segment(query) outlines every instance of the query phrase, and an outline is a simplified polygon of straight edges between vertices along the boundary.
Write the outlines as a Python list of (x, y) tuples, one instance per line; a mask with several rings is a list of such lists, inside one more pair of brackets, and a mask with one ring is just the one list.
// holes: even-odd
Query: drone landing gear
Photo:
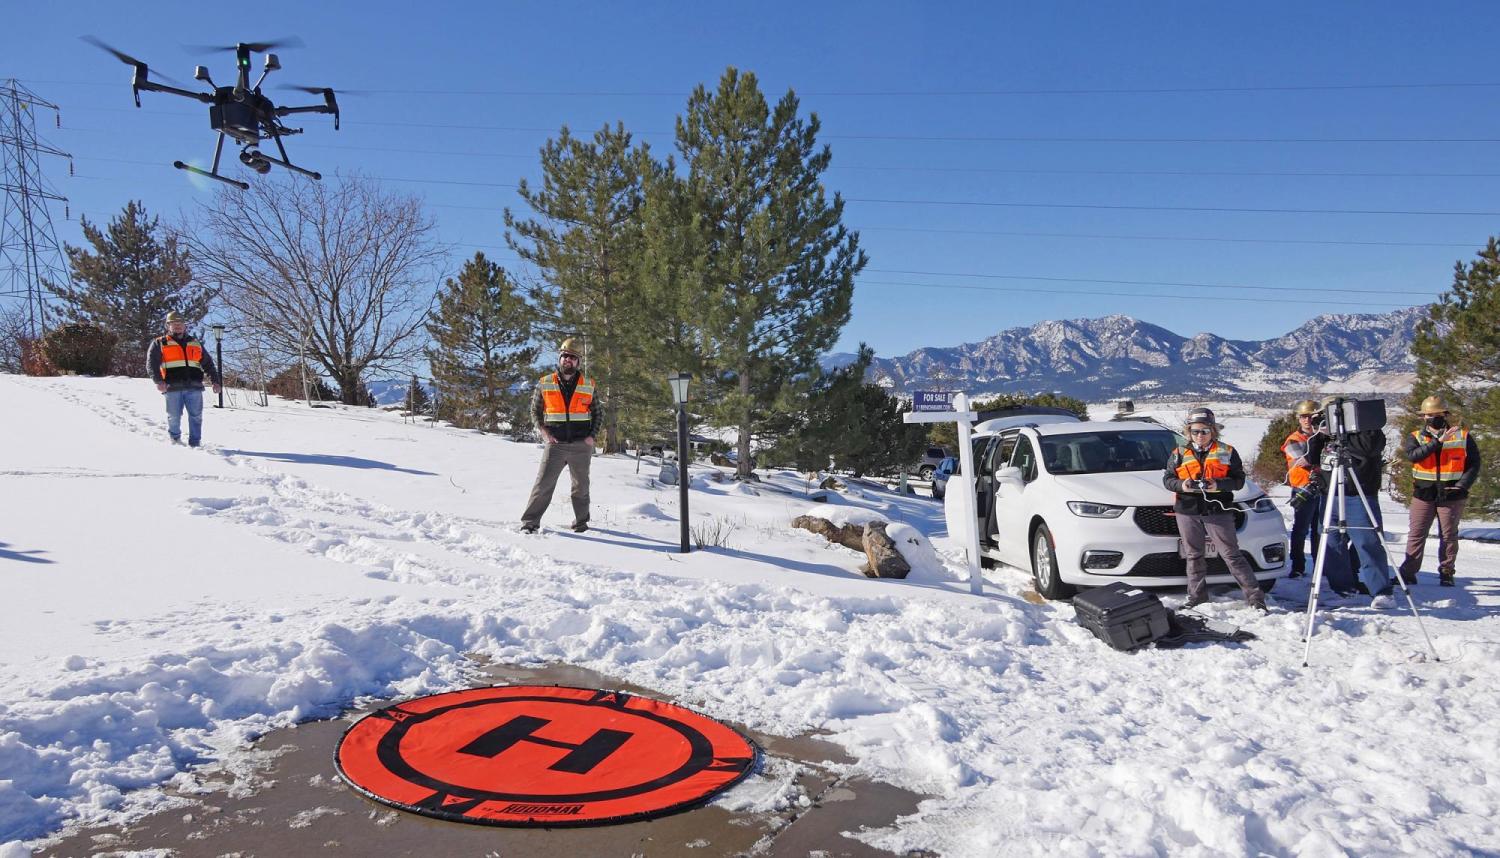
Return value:
[(249, 189), (250, 184), (227, 178), (217, 173), (225, 137), (224, 131), (220, 131), (216, 143), (212, 167), (209, 171), (185, 163), (181, 161), (175, 161), (173, 165), (176, 168), (217, 180), (237, 187), (244, 191)]
[(322, 177), (320, 173), (290, 163), (289, 157), (281, 140), (281, 134), (276, 134), (273, 138), (281, 155), (280, 159), (273, 158), (261, 152), (259, 157), (270, 163), (277, 164), (287, 169), (307, 176), (315, 180), (321, 180)]
[(215, 172), (206, 171), (198, 167), (186, 164), (181, 161), (175, 161), (173, 166), (179, 169), (183, 170), (232, 185), (242, 190), (248, 190), (250, 186), (248, 183), (235, 180), (222, 176)]
[(321, 180), (321, 173), (303, 168), (287, 161), (283, 159), (279, 159), (260, 153), (260, 158), (267, 162), (281, 166), (286, 169), (305, 175), (316, 180)]

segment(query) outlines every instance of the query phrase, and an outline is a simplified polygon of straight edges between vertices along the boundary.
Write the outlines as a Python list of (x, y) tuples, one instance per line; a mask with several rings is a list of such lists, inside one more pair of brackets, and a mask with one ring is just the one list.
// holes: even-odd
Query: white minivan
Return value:
[[(975, 437), (976, 491), (981, 564), (987, 567), (1000, 563), (1032, 571), (1038, 593), (1050, 599), (1067, 598), (1079, 588), (1120, 581), (1146, 587), (1186, 585), (1185, 569), (1173, 506), (1174, 495), (1161, 484), (1166, 460), (1174, 448), (1184, 443), (1181, 435), (1156, 423), (1131, 421), (1089, 422), (1054, 416), (1020, 416), (978, 424)], [(1288, 540), (1283, 518), (1270, 498), (1250, 480), (1233, 498), (1239, 546), (1265, 591), (1287, 571)], [(1234, 583), (1225, 563), (1209, 543), (1209, 584)], [(959, 533), (963, 506), (949, 491), (944, 505), (950, 533)]]

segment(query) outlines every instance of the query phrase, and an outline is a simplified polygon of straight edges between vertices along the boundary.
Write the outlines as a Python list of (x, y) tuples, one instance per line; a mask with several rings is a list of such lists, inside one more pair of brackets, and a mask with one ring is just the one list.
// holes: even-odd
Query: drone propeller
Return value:
[(126, 64), (139, 68), (146, 69), (149, 75), (180, 87), (185, 86), (181, 82), (150, 68), (147, 64), (115, 48), (96, 37), (91, 35), (80, 36), (80, 39), (107, 52)]
[[(289, 36), (273, 40), (243, 44), (250, 52), (263, 53), (274, 49), (297, 48), (303, 47), (305, 43), (297, 36)], [(222, 46), (184, 45), (185, 49), (192, 53), (203, 54), (222, 52), (234, 52), (239, 49), (239, 45)]]
[(334, 92), (339, 96), (351, 95), (356, 96), (368, 95), (372, 91), (366, 90), (349, 90), (341, 88), (307, 86), (292, 84), (282, 84), (275, 87), (281, 90), (298, 91), (315, 95), (324, 95), (329, 92)]

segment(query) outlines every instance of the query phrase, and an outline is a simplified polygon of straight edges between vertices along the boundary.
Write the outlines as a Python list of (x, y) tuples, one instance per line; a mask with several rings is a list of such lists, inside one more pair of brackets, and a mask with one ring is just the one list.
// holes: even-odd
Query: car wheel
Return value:
[(1062, 582), (1056, 559), (1054, 544), (1048, 527), (1044, 524), (1040, 524), (1034, 533), (1031, 552), (1035, 587), (1038, 593), (1049, 600), (1058, 600), (1068, 598), (1076, 592), (1075, 588)]
[(931, 480), (935, 470), (934, 466), (928, 465), (924, 465), (917, 471), (919, 479), (924, 480)]
[(943, 499), (945, 495), (945, 490), (935, 484), (932, 490), (932, 497), (935, 499)]
[(992, 569), (997, 566), (997, 562), (993, 559), (984, 555), (980, 555), (979, 564), (982, 569)]

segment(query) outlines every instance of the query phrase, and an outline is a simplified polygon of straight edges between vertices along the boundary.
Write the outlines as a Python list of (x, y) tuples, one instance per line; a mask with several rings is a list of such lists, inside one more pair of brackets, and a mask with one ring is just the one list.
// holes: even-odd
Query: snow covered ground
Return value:
[[(867, 580), (853, 571), (861, 558), (786, 525), (816, 505), (799, 475), (779, 472), (754, 489), (693, 474), (692, 525), (722, 534), (722, 547), (678, 555), (677, 490), (656, 484), (651, 464), (607, 456), (594, 461), (594, 530), (571, 534), (563, 488), (537, 537), (515, 529), (538, 460), (538, 449), (464, 431), (406, 423), (390, 413), (282, 404), (206, 411), (205, 450), (168, 445), (154, 388), (142, 380), (0, 377), (0, 582), (0, 840), (38, 847), (63, 825), (129, 816), (162, 805), (160, 787), (203, 760), (233, 760), (257, 734), (304, 718), (333, 715), (360, 697), (411, 695), (461, 686), (468, 652), (509, 663), (569, 662), (627, 680), (710, 714), (777, 735), (820, 729), (857, 759), (852, 771), (936, 796), (890, 828), (857, 835), (886, 850), (926, 849), (945, 855), (1467, 855), (1500, 850), (1500, 544), (1463, 543), (1459, 589), (1438, 589), (1429, 574), (1415, 590), (1441, 661), (1431, 659), (1411, 614), (1354, 604), (1322, 615), (1309, 669), (1300, 668), (1301, 580), (1278, 584), (1271, 616), (1251, 616), (1231, 594), (1209, 610), (1258, 634), (1248, 645), (1113, 653), (1073, 622), (1070, 605), (1028, 603), (1025, 573), (991, 569), (983, 596), (970, 596), (935, 502), (864, 488), (830, 498), (845, 516), (881, 515), (909, 526), (892, 531), (918, 560), (907, 581)], [(1228, 441), (1252, 451), (1266, 416), (1229, 414)], [(721, 801), (777, 801), (752, 780)], [(1386, 501), (1393, 550), (1402, 538), (1404, 511)], [(26, 845), (10, 843), (0, 855), (26, 855)]]

